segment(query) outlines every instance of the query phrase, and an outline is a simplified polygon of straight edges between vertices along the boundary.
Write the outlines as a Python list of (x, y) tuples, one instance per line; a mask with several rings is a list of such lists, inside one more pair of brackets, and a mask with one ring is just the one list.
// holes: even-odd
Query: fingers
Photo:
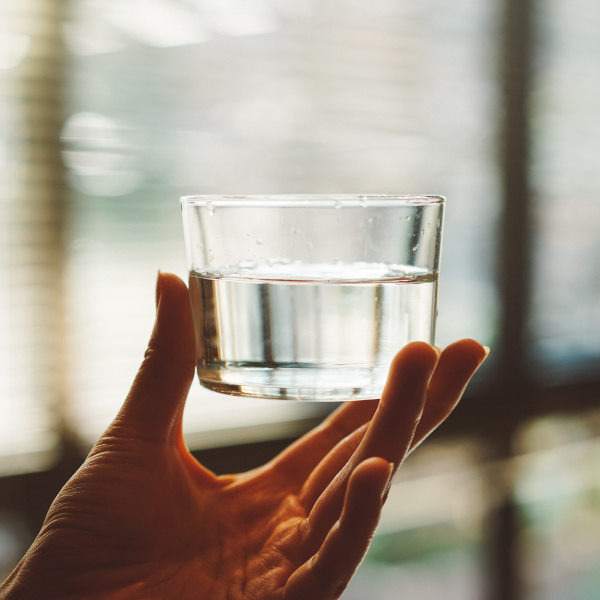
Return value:
[(194, 336), (187, 287), (177, 276), (169, 274), (160, 274), (157, 283), (157, 312), (155, 325), (144, 359), (128, 396), (114, 424), (126, 428), (142, 438), (152, 441), (163, 441), (176, 442), (180, 433), (182, 415), (186, 397), (194, 375), (195, 361)]
[(309, 510), (323, 491), (340, 470), (344, 467), (362, 440), (368, 427), (367, 422), (340, 441), (322, 460), (309, 476), (304, 484), (300, 493), (300, 498), (304, 507)]
[(302, 485), (306, 479), (320, 462), (338, 443), (355, 430), (370, 420), (377, 407), (378, 400), (348, 402), (332, 413), (317, 427), (292, 444), (273, 461), (273, 466)]
[(411, 444), (415, 431), (423, 412), (429, 381), (438, 361), (439, 353), (431, 346), (422, 342), (414, 342), (404, 347), (394, 358), (390, 367), (390, 371), (379, 406), (357, 451), (358, 456), (353, 460), (361, 460), (369, 456), (380, 456), (397, 466), (401, 463)]
[[(326, 599), (338, 598), (362, 559), (375, 529), (394, 465), (399, 465), (407, 452), (420, 442), (448, 416), (458, 402), (469, 380), (490, 352), (474, 340), (462, 340), (449, 346), (438, 359), (434, 349), (424, 344), (410, 344), (395, 356), (381, 401), (370, 424), (359, 426), (342, 438), (338, 436), (334, 447), (322, 457), (303, 488), (303, 500), (308, 509), (315, 500), (306, 523), (303, 539), (306, 556), (311, 556), (290, 579), (285, 589), (284, 600), (291, 600), (312, 597)], [(331, 434), (329, 440), (337, 438)]]
[(359, 463), (370, 457), (378, 456), (397, 466), (401, 463), (409, 449), (424, 406), (427, 386), (438, 359), (438, 354), (434, 348), (422, 342), (415, 342), (404, 347), (393, 360), (389, 376), (376, 412), (365, 434), (348, 462), (330, 482), (313, 506), (308, 518), (305, 534), (306, 551), (311, 554), (321, 542), (326, 533), (339, 516), (349, 475)]
[(284, 600), (304, 600), (308, 598), (317, 598), (327, 600), (339, 598), (365, 555), (379, 520), (384, 495), (389, 484), (392, 472), (392, 465), (382, 458), (375, 457), (366, 460), (358, 465), (350, 475), (341, 516), (330, 530), (319, 550), (295, 572), (286, 585), (284, 593)]
[(436, 428), (443, 422), (457, 405), (468, 383), (489, 353), (489, 349), (471, 339), (464, 339), (449, 345), (442, 353), (428, 387), (428, 392), (425, 408), (414, 437), (411, 450), (419, 444)]
[[(450, 345), (442, 353), (428, 385), (425, 407), (410, 447), (410, 452), (420, 443), (450, 414), (457, 404), (468, 382), (489, 353), (489, 350), (474, 340), (466, 339)], [(301, 496), (304, 506), (309, 510), (323, 491), (350, 458), (360, 443), (367, 429), (366, 423), (338, 442), (313, 470), (309, 475), (301, 491)]]
[[(330, 452), (339, 458), (337, 446), (342, 440), (371, 419), (378, 405), (378, 401), (361, 401), (347, 403), (330, 415), (323, 423), (300, 439), (273, 460), (273, 467), (285, 471), (286, 475), (302, 484), (316, 469), (321, 467)], [(474, 340), (462, 340), (449, 346), (443, 352), (435, 372), (423, 415), (415, 436), (413, 447), (419, 443), (448, 416), (459, 400), (468, 381), (489, 351)]]

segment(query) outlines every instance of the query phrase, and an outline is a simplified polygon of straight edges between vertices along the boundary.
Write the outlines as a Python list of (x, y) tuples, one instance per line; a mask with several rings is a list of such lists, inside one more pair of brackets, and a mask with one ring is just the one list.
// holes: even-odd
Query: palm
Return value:
[[(362, 437), (361, 431), (335, 447), (340, 438), (373, 412), (374, 403), (349, 406), (330, 419), (329, 426), (299, 442), (269, 464), (245, 474), (217, 477), (197, 463), (185, 449), (180, 439), (168, 444), (143, 441), (119, 425), (114, 426), (99, 440), (83, 468), (67, 484), (49, 511), (42, 533), (45, 541), (40, 555), (44, 560), (69, 555), (68, 569), (76, 571), (90, 595), (102, 597), (114, 589), (127, 590), (141, 598), (247, 598), (274, 599), (283, 597), (286, 582), (311, 554), (310, 549), (323, 536), (308, 536), (308, 517), (320, 488), (340, 461), (345, 462)], [(90, 548), (90, 553), (72, 552), (83, 546)]]
[(310, 598), (337, 599), (362, 558), (376, 526), (392, 468), (397, 468), (407, 453), (449, 414), (484, 355), (483, 347), (469, 339), (448, 347), (440, 357), (426, 344), (409, 345), (395, 358), (382, 400), (346, 404), (267, 465), (244, 474), (217, 477), (198, 463), (186, 450), (181, 430), (183, 407), (194, 370), (194, 342), (185, 285), (175, 277), (164, 277), (156, 327), (147, 357), (119, 415), (97, 443), (83, 465), (57, 496), (35, 543), (3, 589), (17, 589), (25, 571), (51, 573), (56, 586), (44, 590), (44, 598), (178, 599), (295, 600)]

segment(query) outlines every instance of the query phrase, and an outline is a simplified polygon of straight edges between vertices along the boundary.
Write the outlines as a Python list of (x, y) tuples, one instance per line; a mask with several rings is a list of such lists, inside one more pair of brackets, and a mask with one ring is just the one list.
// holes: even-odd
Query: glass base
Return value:
[(230, 395), (269, 399), (320, 402), (338, 402), (380, 399), (388, 370), (376, 369), (371, 366), (344, 366), (318, 367), (303, 365), (268, 367), (264, 366), (223, 364), (218, 368), (198, 367), (198, 374), (201, 385), (209, 390)]

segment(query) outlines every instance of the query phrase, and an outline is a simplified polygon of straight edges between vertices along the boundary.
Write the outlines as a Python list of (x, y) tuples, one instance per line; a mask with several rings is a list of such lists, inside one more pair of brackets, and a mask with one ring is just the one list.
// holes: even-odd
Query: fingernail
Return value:
[(441, 356), (442, 352), (442, 348), (440, 346), (434, 345), (433, 347), (437, 354), (438, 358)]
[(389, 462), (388, 465), (388, 474), (387, 478), (386, 489), (389, 488), (393, 475), (395, 466), (393, 462)]
[(390, 490), (394, 469), (395, 466), (393, 462), (388, 462), (388, 471), (386, 483), (382, 491), (381, 496), (383, 503), (386, 500)]
[(484, 358), (485, 358), (490, 354), (491, 350), (492, 349), (488, 346), (483, 346), (485, 353)]

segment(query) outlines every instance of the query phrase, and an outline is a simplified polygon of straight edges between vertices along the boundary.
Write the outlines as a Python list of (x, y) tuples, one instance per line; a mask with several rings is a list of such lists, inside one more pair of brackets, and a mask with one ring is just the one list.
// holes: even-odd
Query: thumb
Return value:
[(160, 441), (173, 442), (181, 432), (181, 422), (186, 398), (194, 376), (195, 362), (194, 336), (191, 312), (187, 288), (184, 282), (175, 275), (165, 273), (158, 276), (156, 291), (157, 314), (154, 329), (144, 359), (124, 404), (114, 424), (122, 427), (149, 441)]

